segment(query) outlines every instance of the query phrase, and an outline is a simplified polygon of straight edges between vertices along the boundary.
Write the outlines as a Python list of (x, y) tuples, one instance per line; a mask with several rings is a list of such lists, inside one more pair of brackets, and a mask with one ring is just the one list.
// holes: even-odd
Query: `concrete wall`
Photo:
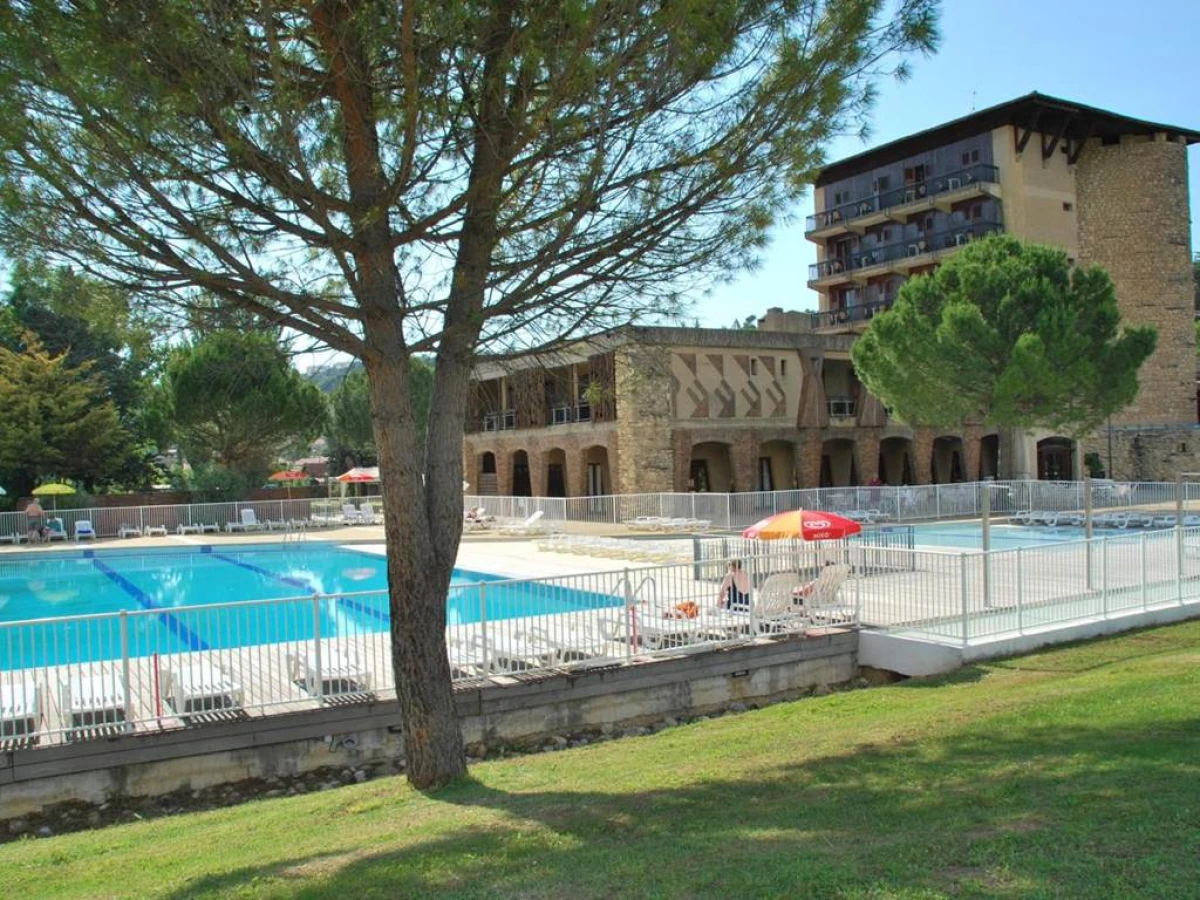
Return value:
[(1050, 244), (1064, 249), (1071, 258), (1077, 257), (1079, 253), (1075, 167), (1068, 166), (1065, 142), (1061, 142), (1049, 159), (1042, 159), (1043, 134), (1034, 133), (1022, 154), (1016, 154), (1014, 132), (1011, 126), (1002, 126), (991, 133), (994, 157), (999, 168), (1003, 201), (1003, 219), (1006, 231), (1028, 241)]
[[(380, 702), (284, 714), (207, 727), (7, 752), (0, 767), (0, 819), (12, 818), (69, 800), (101, 803), (118, 796), (152, 796), (248, 779), (297, 774), (328, 766), (355, 766), (402, 757), (402, 726), (395, 702)], [(705, 714), (734, 702), (799, 696), (815, 686), (845, 683), (856, 676), (857, 633), (847, 632), (807, 638), (762, 639), (746, 645), (594, 671), (581, 670), (513, 684), (490, 683), (476, 688), (460, 687), (455, 695), (466, 743), (531, 745), (549, 736), (619, 724), (647, 724), (669, 716)]]
[(727, 350), (683, 347), (670, 350), (670, 367), (674, 390), (674, 408), (677, 419), (686, 420), (741, 418), (795, 421), (802, 384), (802, 372), (797, 351), (776, 351), (732, 349)]

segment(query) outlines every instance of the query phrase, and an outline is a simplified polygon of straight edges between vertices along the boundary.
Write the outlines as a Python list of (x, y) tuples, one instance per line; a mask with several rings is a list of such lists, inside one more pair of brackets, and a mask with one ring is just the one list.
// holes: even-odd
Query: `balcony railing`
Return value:
[(816, 329), (833, 327), (838, 325), (859, 323), (868, 321), (880, 312), (890, 308), (894, 301), (894, 297), (884, 300), (832, 310), (811, 313), (811, 328)]
[(992, 165), (978, 164), (933, 177), (838, 206), (807, 217), (806, 233), (845, 223), (908, 203), (931, 198), (937, 195), (951, 193), (977, 183), (999, 183), (998, 168)]
[(827, 397), (827, 404), (828, 415), (832, 418), (850, 418), (856, 416), (856, 400), (852, 397)]
[(483, 431), (490, 432), (512, 430), (516, 428), (515, 410), (506, 410), (508, 411), (488, 413), (483, 416)]
[(575, 422), (585, 422), (591, 420), (591, 409), (589, 404), (584, 401), (574, 406), (567, 404), (554, 405), (547, 411), (547, 425), (551, 426), (569, 424)]
[(971, 223), (938, 232), (920, 235), (898, 242), (864, 249), (846, 256), (824, 260), (809, 267), (809, 280), (816, 280), (872, 267), (911, 257), (950, 250), (990, 233), (1003, 230), (1001, 222), (977, 220)]

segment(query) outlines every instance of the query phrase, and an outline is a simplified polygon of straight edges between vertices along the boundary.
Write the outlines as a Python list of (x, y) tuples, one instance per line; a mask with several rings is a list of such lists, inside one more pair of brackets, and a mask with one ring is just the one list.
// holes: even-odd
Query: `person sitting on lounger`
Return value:
[[(801, 606), (805, 600), (811, 596), (819, 580), (819, 576), (804, 585), (793, 589), (792, 596), (794, 603)], [(832, 560), (826, 560), (824, 564), (826, 568), (835, 564)]]
[(748, 575), (742, 570), (740, 561), (732, 560), (729, 564), (729, 569), (719, 588), (717, 603), (719, 607), (744, 611), (749, 610), (751, 586)]

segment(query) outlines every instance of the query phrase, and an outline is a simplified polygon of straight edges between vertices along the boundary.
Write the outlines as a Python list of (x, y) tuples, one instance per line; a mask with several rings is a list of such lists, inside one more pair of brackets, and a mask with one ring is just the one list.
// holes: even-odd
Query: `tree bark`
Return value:
[[(456, 515), (457, 529), (447, 529), (445, 512), (433, 516), (429, 498), (443, 492), (423, 480), (425, 449), (419, 446), (411, 399), (407, 355), (397, 333), (390, 338), (376, 334), (367, 338), (377, 352), (367, 358), (372, 418), (377, 445), (383, 498), (394, 680), (403, 720), (408, 780), (419, 789), (433, 788), (466, 774), (466, 764), (461, 732), (454, 702), (445, 636), (447, 597), (461, 529), (461, 511)], [(438, 441), (430, 440), (429, 452), (461, 462), (457, 446), (450, 453), (443, 445), (453, 436), (446, 432)], [(441, 412), (432, 412), (431, 419), (436, 422)], [(452, 503), (452, 491), (442, 502)]]

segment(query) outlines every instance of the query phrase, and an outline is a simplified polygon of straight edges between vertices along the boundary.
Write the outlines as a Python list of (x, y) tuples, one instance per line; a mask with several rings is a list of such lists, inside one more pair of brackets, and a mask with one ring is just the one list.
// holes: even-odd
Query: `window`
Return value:
[(978, 163), (980, 158), (979, 152), (978, 148), (971, 151), (971, 163)]
[(882, 176), (874, 179), (872, 187), (875, 194), (888, 190), (889, 186), (889, 176)]
[(904, 171), (904, 176), (905, 184), (912, 184), (921, 182), (925, 180), (926, 167), (923, 165), (919, 165), (912, 167), (906, 167)]
[(752, 376), (757, 375), (757, 364), (758, 360), (755, 358), (750, 358), (750, 375)]
[(970, 164), (970, 154), (967, 152), (963, 152), (961, 156), (961, 163), (964, 168)]
[(779, 373), (781, 377), (786, 375), (787, 362), (786, 359), (781, 359), (779, 362)]
[(1071, 212), (1073, 209), (1073, 203), (1069, 202), (1063, 202), (1062, 206), (1064, 212)]
[(975, 204), (970, 207), (969, 219), (974, 220), (982, 219), (983, 215), (983, 204)]
[(935, 223), (935, 217), (931, 214), (926, 216), (922, 227), (925, 232), (930, 233), (934, 231)]
[(879, 238), (881, 243), (886, 243), (891, 240), (891, 228), (885, 228), (881, 230)]
[(842, 204), (845, 198), (843, 192), (834, 192), (834, 205), (838, 205)]

